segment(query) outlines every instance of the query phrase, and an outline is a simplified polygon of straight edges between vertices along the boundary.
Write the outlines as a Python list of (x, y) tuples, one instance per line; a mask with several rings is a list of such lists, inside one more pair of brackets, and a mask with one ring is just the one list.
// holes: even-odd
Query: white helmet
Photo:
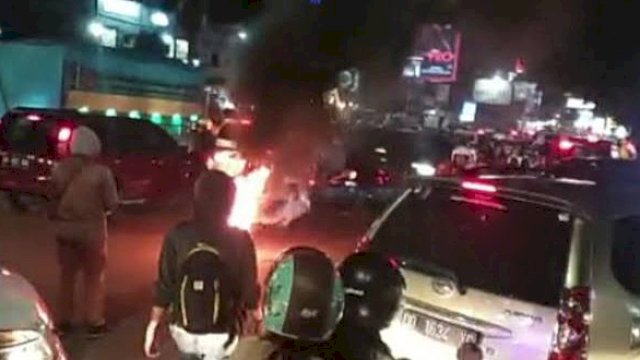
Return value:
[(477, 153), (475, 149), (464, 146), (458, 146), (452, 151), (451, 160), (454, 161), (456, 157), (460, 156), (464, 156), (468, 158), (470, 163), (475, 164), (477, 161)]

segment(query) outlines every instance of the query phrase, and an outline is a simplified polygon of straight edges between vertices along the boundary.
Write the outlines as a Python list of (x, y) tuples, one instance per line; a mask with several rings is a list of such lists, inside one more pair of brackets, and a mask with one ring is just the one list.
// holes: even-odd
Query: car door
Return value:
[(114, 173), (124, 203), (143, 203), (155, 195), (154, 180), (158, 175), (157, 156), (147, 140), (148, 134), (145, 127), (139, 123), (142, 121), (123, 118), (110, 118), (109, 135), (109, 143), (105, 151), (106, 161)]
[(194, 176), (195, 158), (189, 155), (185, 149), (179, 147), (178, 143), (165, 131), (161, 128), (151, 123), (143, 123), (144, 131), (144, 151), (150, 158), (153, 171), (152, 188), (155, 195), (171, 195), (188, 185)]
[(457, 348), (464, 342), (478, 342), (488, 359), (547, 359), (552, 345), (558, 303), (564, 284), (573, 225), (573, 217), (560, 211), (503, 199), (487, 194), (462, 194), (446, 191), (434, 191), (426, 196), (419, 194), (412, 194), (383, 221), (372, 241), (373, 249), (395, 258), (401, 264), (407, 285), (403, 307), (392, 327), (385, 332), (385, 339), (389, 342), (397, 357), (416, 359), (427, 353), (434, 358), (455, 358)]

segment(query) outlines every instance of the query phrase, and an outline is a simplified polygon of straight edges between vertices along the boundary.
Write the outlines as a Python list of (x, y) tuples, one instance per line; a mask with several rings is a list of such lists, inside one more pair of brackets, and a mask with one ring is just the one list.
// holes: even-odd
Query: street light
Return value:
[(245, 41), (248, 39), (248, 33), (246, 31), (242, 30), (237, 33), (239, 34), (237, 34), (240, 39), (240, 40)]

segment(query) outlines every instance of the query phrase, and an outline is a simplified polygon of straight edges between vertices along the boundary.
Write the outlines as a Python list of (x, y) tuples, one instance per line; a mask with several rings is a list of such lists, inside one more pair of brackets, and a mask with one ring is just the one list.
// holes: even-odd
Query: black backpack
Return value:
[(180, 266), (178, 280), (178, 294), (173, 310), (176, 323), (190, 333), (197, 334), (222, 333), (234, 333), (236, 304), (232, 289), (227, 266), (222, 260), (218, 251), (211, 245), (199, 242), (188, 254)]

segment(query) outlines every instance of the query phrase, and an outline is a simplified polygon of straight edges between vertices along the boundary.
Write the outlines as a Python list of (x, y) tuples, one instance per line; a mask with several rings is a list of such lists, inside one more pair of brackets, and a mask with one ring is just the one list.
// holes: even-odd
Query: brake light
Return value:
[(562, 139), (558, 144), (558, 148), (563, 151), (567, 151), (572, 149), (575, 145), (573, 142), (567, 139)]
[(494, 186), (489, 184), (476, 182), (464, 181), (461, 185), (463, 189), (474, 191), (489, 193), (496, 193), (498, 189)]
[(42, 117), (36, 114), (30, 114), (26, 116), (26, 119), (30, 121), (38, 121), (42, 120)]
[(554, 336), (552, 350), (549, 356), (549, 360), (581, 360), (586, 359), (586, 352), (589, 339), (589, 327), (591, 319), (590, 307), (591, 303), (591, 289), (588, 287), (575, 287), (570, 289), (566, 289), (563, 294), (558, 312), (556, 330)]
[(247, 126), (252, 125), (252, 121), (250, 120), (244, 119), (239, 122), (243, 125)]
[(66, 142), (70, 140), (71, 138), (72, 133), (72, 129), (67, 127), (63, 127), (59, 129), (58, 133), (57, 138), (59, 142)]

